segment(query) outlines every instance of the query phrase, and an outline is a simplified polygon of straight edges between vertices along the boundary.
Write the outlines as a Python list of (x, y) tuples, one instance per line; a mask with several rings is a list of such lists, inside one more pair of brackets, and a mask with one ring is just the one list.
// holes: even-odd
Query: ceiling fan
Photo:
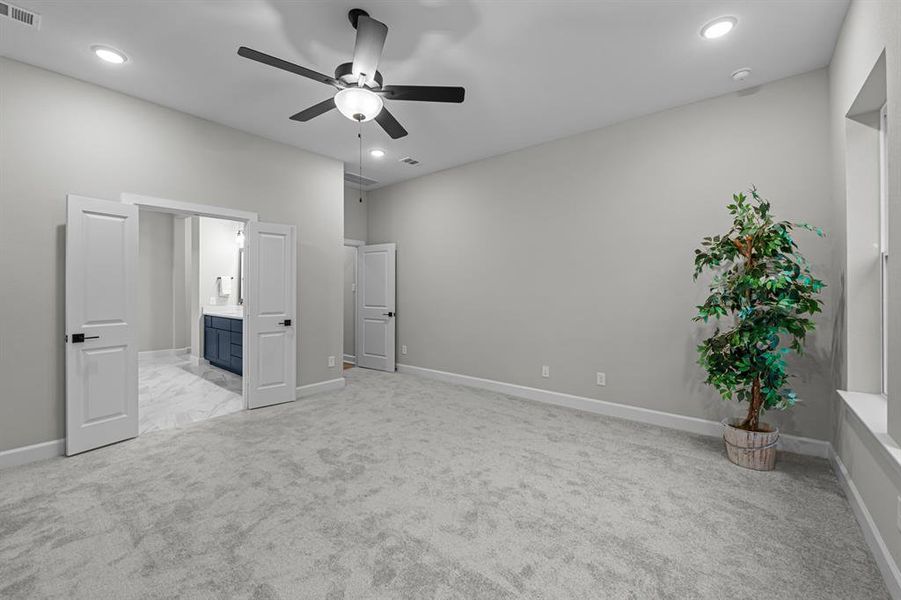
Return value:
[(356, 8), (349, 11), (348, 17), (357, 34), (352, 62), (343, 63), (336, 68), (334, 78), (244, 46), (237, 51), (240, 56), (336, 87), (338, 91), (333, 97), (295, 114), (289, 118), (302, 123), (336, 108), (349, 119), (360, 122), (374, 120), (394, 139), (406, 136), (407, 132), (384, 105), (384, 100), (463, 103), (465, 91), (463, 87), (440, 86), (384, 85), (382, 75), (377, 69), (386, 38), (388, 29), (386, 25), (370, 17), (366, 11)]

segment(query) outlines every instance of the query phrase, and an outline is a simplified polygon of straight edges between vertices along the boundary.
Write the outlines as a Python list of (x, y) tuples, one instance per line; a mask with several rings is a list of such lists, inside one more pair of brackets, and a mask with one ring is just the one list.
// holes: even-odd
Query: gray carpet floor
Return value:
[(707, 599), (888, 599), (882, 580), (842, 491), (827, 461), (783, 454), (774, 473), (746, 471), (727, 463), (719, 440), (579, 412), (419, 378), (352, 369), (344, 391), (306, 398), (291, 404), (232, 414), (184, 428), (150, 433), (134, 440), (67, 459), (55, 459), (0, 472), (0, 599), (164, 599), (427, 598), (494, 599), (516, 598)]

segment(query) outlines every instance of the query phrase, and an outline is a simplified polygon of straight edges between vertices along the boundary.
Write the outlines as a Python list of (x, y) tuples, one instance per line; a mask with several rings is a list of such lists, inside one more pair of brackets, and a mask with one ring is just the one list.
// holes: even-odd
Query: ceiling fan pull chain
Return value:
[(363, 201), (362, 193), (363, 179), (362, 148), (362, 121), (358, 121), (358, 129), (359, 151), (359, 195), (359, 202), (362, 203)]

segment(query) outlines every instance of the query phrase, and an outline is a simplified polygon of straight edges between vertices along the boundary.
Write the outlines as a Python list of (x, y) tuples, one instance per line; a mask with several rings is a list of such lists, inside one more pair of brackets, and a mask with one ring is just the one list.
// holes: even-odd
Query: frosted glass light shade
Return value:
[(356, 87), (351, 87), (339, 91), (334, 98), (336, 106), (341, 114), (354, 121), (369, 121), (376, 117), (382, 109), (383, 105), (382, 98), (368, 89)]

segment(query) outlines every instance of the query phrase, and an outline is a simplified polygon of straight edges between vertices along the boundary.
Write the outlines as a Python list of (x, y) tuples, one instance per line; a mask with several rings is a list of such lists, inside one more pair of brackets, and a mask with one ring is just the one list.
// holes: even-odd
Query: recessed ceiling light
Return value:
[(737, 23), (737, 19), (733, 17), (721, 17), (709, 22), (703, 26), (700, 33), (703, 38), (708, 39), (714, 39), (722, 37), (731, 31)]
[(114, 64), (121, 64), (127, 61), (127, 58), (125, 54), (111, 47), (99, 45), (94, 45), (91, 49), (97, 57), (106, 62)]
[(736, 81), (742, 81), (748, 78), (751, 74), (751, 68), (742, 68), (735, 71), (731, 74), (731, 78)]
[(380, 149), (373, 149), (371, 150), (370, 151), (370, 155), (374, 158), (380, 158), (384, 157), (385, 153), (385, 151)]

